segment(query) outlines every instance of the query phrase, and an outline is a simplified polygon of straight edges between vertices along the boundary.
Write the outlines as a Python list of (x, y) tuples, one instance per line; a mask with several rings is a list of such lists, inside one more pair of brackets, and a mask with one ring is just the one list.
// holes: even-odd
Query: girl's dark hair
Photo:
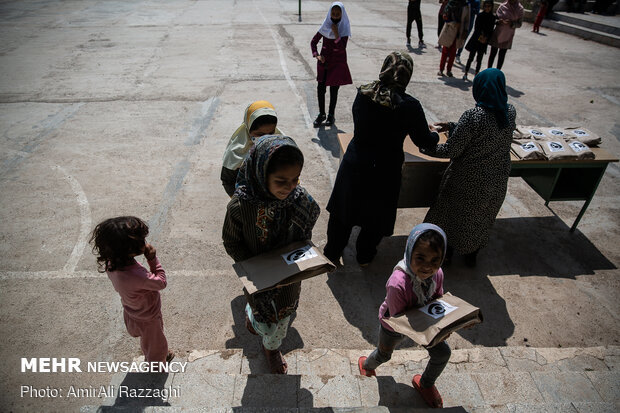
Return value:
[(149, 231), (147, 224), (137, 217), (129, 216), (122, 216), (108, 219), (98, 224), (94, 229), (89, 241), (93, 246), (92, 251), (97, 256), (98, 268), (98, 272), (113, 271), (131, 264), (131, 254), (139, 255), (143, 250), (145, 243), (145, 239)]
[(491, 0), (485, 0), (483, 3), (483, 7), (488, 4), (493, 6), (494, 4), (495, 3)]
[(268, 175), (286, 166), (299, 166), (303, 167), (304, 162), (304, 158), (302, 153), (298, 147), (286, 145), (288, 146), (283, 146), (277, 149), (270, 159), (267, 168), (266, 173)]
[(250, 131), (251, 132), (259, 128), (264, 125), (277, 125), (277, 117), (276, 117), (272, 115), (262, 115), (255, 119), (251, 125), (249, 129)]
[(430, 229), (422, 233), (419, 237), (417, 241), (425, 241), (429, 243), (430, 247), (434, 249), (440, 253), (443, 258), (444, 251), (444, 239), (440, 233), (434, 230)]

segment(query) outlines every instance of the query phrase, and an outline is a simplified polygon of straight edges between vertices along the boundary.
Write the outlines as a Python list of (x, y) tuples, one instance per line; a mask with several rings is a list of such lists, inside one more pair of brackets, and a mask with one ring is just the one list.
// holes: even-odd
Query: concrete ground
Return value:
[[(97, 398), (20, 397), (20, 385), (36, 388), (109, 385), (112, 373), (20, 373), (21, 357), (78, 357), (83, 361), (130, 361), (140, 355), (139, 343), (125, 332), (119, 298), (105, 275), (99, 274), (87, 241), (94, 224), (108, 217), (129, 213), (149, 221), (152, 242), (169, 276), (169, 285), (162, 295), (164, 321), (169, 342), (182, 361), (199, 352), (214, 351), (257, 358), (259, 343), (243, 329), (241, 285), (220, 242), (227, 197), (219, 181), (222, 153), (231, 134), (240, 124), (246, 104), (259, 99), (271, 100), (279, 113), (279, 126), (297, 141), (307, 158), (301, 180), (323, 209), (313, 234), (315, 245), (324, 246), (328, 214), (325, 210), (338, 165), (337, 132), (353, 132), (351, 109), (357, 86), (376, 79), (384, 57), (393, 50), (405, 48), (406, 1), (346, 1), (353, 33), (347, 49), (354, 85), (341, 87), (334, 127), (314, 129), (310, 122), (317, 112), (315, 70), (309, 44), (332, 2), (302, 1), (302, 22), (298, 22), (297, 0), (185, 0), (114, 2), (33, 0), (0, 3), (0, 149), (0, 357), (0, 411), (65, 411), (102, 402)], [(454, 349), (506, 350), (615, 348), (618, 344), (618, 281), (620, 258), (620, 167), (611, 163), (586, 214), (574, 234), (568, 231), (583, 202), (544, 203), (520, 178), (512, 178), (489, 244), (481, 253), (476, 269), (466, 269), (458, 258), (446, 271), (446, 289), (481, 308), (486, 321), (476, 328), (453, 334), (448, 341)], [(517, 33), (504, 65), (510, 102), (517, 110), (519, 125), (581, 125), (604, 137), (601, 147), (620, 158), (620, 50), (549, 30), (534, 34), (526, 23)], [(366, 353), (377, 343), (377, 313), (392, 266), (402, 255), (408, 230), (423, 219), (426, 208), (399, 210), (394, 236), (383, 240), (377, 260), (361, 270), (347, 248), (341, 270), (304, 282), (300, 306), (282, 350), (292, 356), (301, 350), (344, 349)], [(455, 65), (456, 79), (436, 77), (440, 55), (435, 47), (437, 3), (425, 0), (422, 5), (426, 48), (410, 50), (416, 64), (408, 92), (421, 101), (429, 121), (454, 120), (474, 104), (470, 82), (460, 81), (461, 65)], [(617, 374), (609, 367), (610, 401), (618, 400)], [(410, 340), (401, 351), (420, 350)], [(467, 404), (451, 398), (452, 407)], [(188, 383), (184, 395), (197, 388)]]

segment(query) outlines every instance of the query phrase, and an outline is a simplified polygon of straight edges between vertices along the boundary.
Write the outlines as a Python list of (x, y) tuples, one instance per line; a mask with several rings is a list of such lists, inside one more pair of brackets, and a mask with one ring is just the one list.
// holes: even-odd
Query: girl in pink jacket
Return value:
[[(444, 277), (441, 265), (445, 256), (447, 244), (446, 236), (443, 230), (434, 224), (424, 223), (413, 228), (408, 238), (404, 258), (394, 267), (393, 272), (386, 284), (386, 298), (379, 310), (380, 330), (378, 347), (367, 357), (360, 357), (358, 361), (359, 370), (362, 375), (373, 376), (377, 367), (390, 360), (394, 349), (406, 337), (391, 328), (384, 320), (402, 313), (411, 308), (425, 306), (429, 301), (443, 296), (443, 281)], [(446, 366), (451, 355), (450, 346), (443, 340), (434, 346), (426, 348), (429, 353), (430, 359), (424, 372), (413, 376), (412, 384), (428, 405), (434, 408), (443, 408), (442, 398), (435, 386), (435, 382)]]
[[(97, 256), (100, 272), (106, 272), (115, 289), (119, 293), (124, 310), (124, 320), (128, 333), (134, 337), (140, 337), (141, 348), (147, 362), (170, 362), (175, 355), (168, 348), (167, 340), (164, 334), (161, 310), (161, 300), (159, 291), (165, 288), (167, 284), (165, 272), (156, 256), (156, 249), (145, 241), (149, 227), (139, 218), (129, 216), (108, 219), (95, 226), (90, 241), (93, 245), (93, 251)], [(135, 257), (143, 253), (151, 270), (149, 271), (136, 261)]]

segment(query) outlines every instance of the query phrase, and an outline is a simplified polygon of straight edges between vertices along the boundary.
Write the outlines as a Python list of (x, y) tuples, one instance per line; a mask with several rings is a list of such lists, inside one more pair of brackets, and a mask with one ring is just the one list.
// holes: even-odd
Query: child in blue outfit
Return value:
[[(440, 267), (445, 256), (447, 243), (446, 236), (443, 230), (434, 224), (424, 223), (414, 227), (408, 238), (404, 258), (395, 267), (386, 285), (386, 297), (379, 310), (380, 330), (378, 347), (367, 357), (360, 357), (358, 364), (361, 375), (373, 376), (377, 367), (390, 360), (395, 347), (406, 337), (394, 331), (384, 320), (390, 317), (398, 315), (411, 308), (424, 306), (430, 301), (443, 296), (443, 272)], [(412, 384), (420, 393), (427, 404), (432, 407), (443, 407), (443, 401), (434, 383), (446, 366), (452, 353), (447, 342), (443, 341), (427, 349), (430, 359), (424, 372), (413, 377)]]

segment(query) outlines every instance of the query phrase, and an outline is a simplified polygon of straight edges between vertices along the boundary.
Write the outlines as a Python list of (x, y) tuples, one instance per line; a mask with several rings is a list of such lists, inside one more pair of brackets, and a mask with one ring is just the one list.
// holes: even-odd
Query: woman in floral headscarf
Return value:
[(360, 265), (367, 265), (377, 253), (377, 247), (383, 236), (390, 236), (393, 232), (400, 189), (402, 164), (404, 160), (403, 143), (407, 135), (418, 147), (434, 147), (438, 141), (438, 135), (430, 131), (421, 103), (404, 91), (412, 76), (413, 60), (406, 52), (393, 52), (386, 57), (377, 80), (360, 87), (353, 105), (354, 134), (341, 163), (327, 208), (330, 213), (327, 234), (328, 241), (323, 253), (334, 262), (338, 262), (347, 243), (353, 226), (357, 225), (362, 227), (356, 242), (357, 260)]

